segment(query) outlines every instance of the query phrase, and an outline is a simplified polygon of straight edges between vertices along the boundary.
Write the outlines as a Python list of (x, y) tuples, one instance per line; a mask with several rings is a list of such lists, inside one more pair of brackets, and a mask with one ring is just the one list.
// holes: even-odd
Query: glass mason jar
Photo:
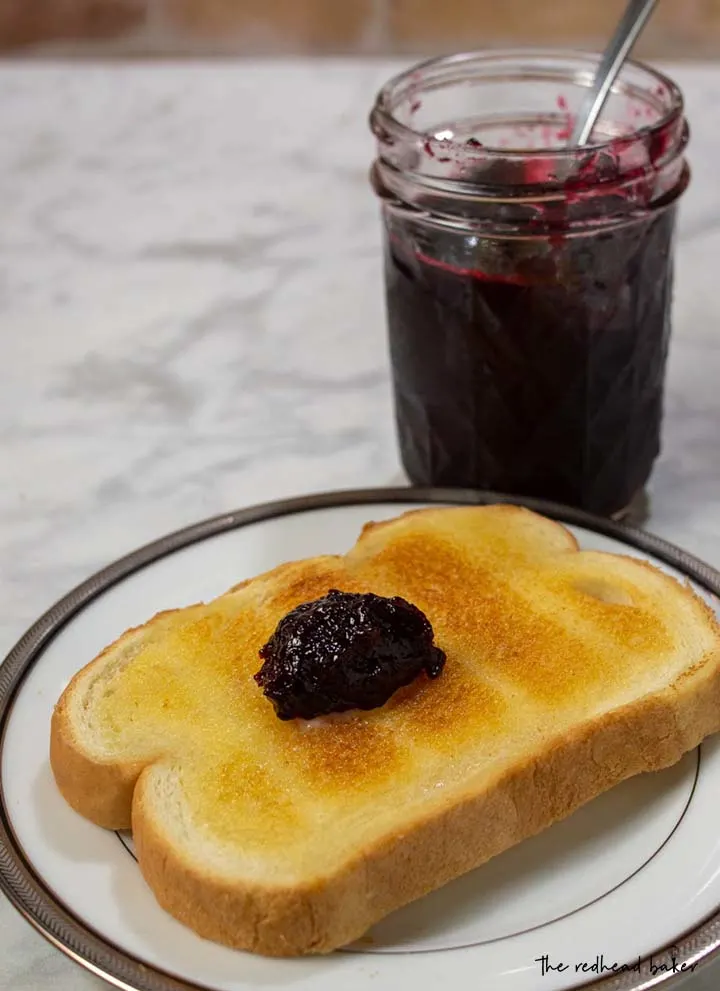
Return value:
[(387, 312), (399, 444), (405, 468), (413, 484), (477, 488), (549, 499), (608, 516), (622, 513), (642, 491), (659, 450), (672, 289), (676, 205), (690, 178), (684, 155), (688, 134), (681, 93), (670, 79), (638, 63), (628, 63), (621, 72), (588, 146), (566, 149), (574, 116), (598, 63), (592, 55), (523, 51), (454, 55), (425, 62), (389, 81), (378, 95), (370, 120), (378, 148), (370, 179), (383, 207)]

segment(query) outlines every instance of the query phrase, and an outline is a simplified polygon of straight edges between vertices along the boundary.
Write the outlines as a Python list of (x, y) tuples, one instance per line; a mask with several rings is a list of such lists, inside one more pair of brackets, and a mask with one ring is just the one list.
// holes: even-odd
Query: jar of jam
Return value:
[(674, 232), (678, 199), (690, 180), (684, 153), (689, 135), (681, 93), (671, 80), (639, 63), (627, 63), (619, 75), (589, 143), (581, 148), (567, 147), (575, 113), (593, 77), (598, 60), (589, 55), (525, 51), (464, 54), (430, 60), (394, 78), (381, 89), (370, 117), (378, 152), (370, 175), (383, 213), (387, 311), (399, 443), (405, 468), (413, 484), (476, 488), (548, 499), (605, 515), (620, 515), (643, 490), (659, 450), (672, 291)]

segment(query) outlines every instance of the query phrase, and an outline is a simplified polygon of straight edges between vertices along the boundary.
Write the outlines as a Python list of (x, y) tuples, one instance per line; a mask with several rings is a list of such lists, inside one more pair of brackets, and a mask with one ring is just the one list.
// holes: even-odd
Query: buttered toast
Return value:
[[(323, 556), (279, 566), (210, 602), (160, 614), (124, 635), (78, 673), (63, 693), (51, 718), (50, 761), (60, 792), (78, 813), (105, 828), (132, 828), (141, 871), (161, 906), (205, 938), (274, 957), (328, 952), (360, 937), (379, 919), (541, 830), (631, 775), (669, 766), (720, 727), (720, 629), (712, 612), (688, 587), (634, 558), (580, 550), (569, 530), (521, 507), (487, 507), (421, 509), (366, 528), (345, 556)], [(446, 662), (436, 678), (421, 674), (379, 706), (305, 719), (280, 719), (256, 681), (261, 650), (288, 612), (333, 590), (402, 597), (426, 615)]]

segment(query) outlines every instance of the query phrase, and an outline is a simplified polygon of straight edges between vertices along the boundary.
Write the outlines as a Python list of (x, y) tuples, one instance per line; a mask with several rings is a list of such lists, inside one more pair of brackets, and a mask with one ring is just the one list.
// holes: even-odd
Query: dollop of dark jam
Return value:
[(444, 652), (433, 644), (434, 634), (431, 624), (420, 609), (400, 597), (385, 598), (371, 593), (348, 593), (332, 589), (322, 598), (298, 606), (282, 619), (270, 639), (259, 652), (264, 663), (254, 677), (274, 706), (278, 717), (284, 720), (296, 718), (309, 719), (326, 714), (354, 709), (369, 710), (383, 705), (400, 688), (409, 684), (423, 673), (434, 679), (440, 675), (446, 660)]

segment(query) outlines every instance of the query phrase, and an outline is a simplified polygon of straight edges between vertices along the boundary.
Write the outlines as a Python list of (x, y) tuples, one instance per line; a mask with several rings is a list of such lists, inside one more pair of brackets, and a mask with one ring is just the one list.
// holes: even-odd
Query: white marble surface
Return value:
[[(372, 148), (365, 115), (377, 87), (397, 65), (388, 62), (146, 65), (2, 65), (0, 74), (0, 657), (38, 614), (77, 581), (138, 544), (204, 516), (265, 499), (317, 490), (398, 481), (385, 347), (376, 207), (366, 181)], [(694, 182), (683, 204), (664, 451), (653, 477), (650, 528), (720, 566), (720, 341), (717, 260), (720, 255), (720, 135), (717, 129), (720, 67), (672, 68), (686, 93), (693, 126)], [(0, 902), (0, 989), (87, 991), (101, 987), (38, 937), (5, 902)], [(698, 990), (717, 986), (718, 974), (694, 982)]]

